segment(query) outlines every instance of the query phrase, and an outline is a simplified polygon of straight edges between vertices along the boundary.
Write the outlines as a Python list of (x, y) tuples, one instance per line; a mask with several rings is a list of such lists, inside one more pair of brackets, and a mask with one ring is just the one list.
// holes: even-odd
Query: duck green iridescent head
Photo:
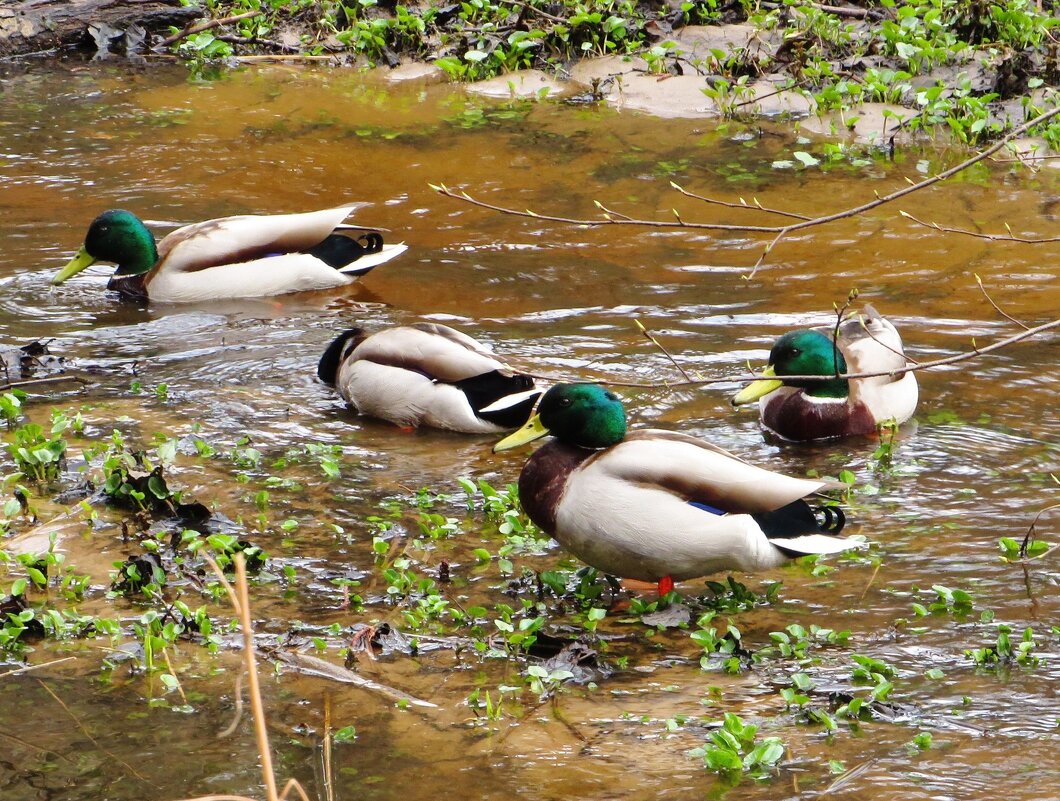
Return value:
[(116, 275), (139, 275), (147, 272), (159, 261), (154, 238), (141, 221), (133, 213), (123, 210), (109, 210), (100, 215), (91, 223), (83, 245), (77, 254), (52, 280), (53, 285), (61, 284), (97, 261), (111, 262), (117, 265)]
[(768, 376), (776, 376), (776, 380), (761, 380), (751, 383), (733, 397), (733, 405), (745, 404), (756, 400), (785, 385), (803, 388), (807, 394), (815, 397), (838, 398), (846, 397), (849, 393), (848, 383), (844, 378), (825, 381), (790, 379), (786, 376), (827, 376), (845, 372), (847, 368), (844, 357), (831, 338), (819, 330), (807, 329), (787, 333), (776, 340), (770, 352), (769, 365), (762, 373)]
[(522, 428), (500, 442), (494, 448), (495, 452), (507, 450), (551, 434), (564, 443), (590, 449), (606, 448), (621, 442), (626, 432), (626, 419), (622, 403), (615, 394), (598, 384), (559, 384), (548, 390), (540, 401), (537, 414)]

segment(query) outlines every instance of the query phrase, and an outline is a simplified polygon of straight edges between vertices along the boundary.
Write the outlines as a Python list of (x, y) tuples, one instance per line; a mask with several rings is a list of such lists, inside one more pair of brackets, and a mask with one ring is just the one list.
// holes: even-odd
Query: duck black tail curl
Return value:
[(842, 531), (846, 523), (846, 517), (841, 507), (837, 506), (824, 505), (813, 508), (814, 514), (818, 521), (819, 528), (822, 533), (837, 534)]
[(767, 537), (779, 547), (780, 543), (775, 541), (815, 534), (836, 534), (842, 530), (845, 524), (845, 515), (838, 506), (824, 506), (812, 507), (803, 500), (798, 500), (770, 512), (756, 513), (752, 515)]
[(353, 348), (357, 346), (364, 335), (363, 329), (353, 328), (345, 331), (338, 335), (327, 347), (318, 364), (317, 373), (318, 377), (322, 382), (331, 386), (335, 386), (338, 371), (344, 359)]

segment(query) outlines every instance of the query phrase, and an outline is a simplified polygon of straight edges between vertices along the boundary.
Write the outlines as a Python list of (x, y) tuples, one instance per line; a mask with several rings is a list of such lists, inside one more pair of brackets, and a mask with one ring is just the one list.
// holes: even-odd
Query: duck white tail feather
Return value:
[(839, 553), (850, 550), (867, 547), (867, 543), (843, 537), (838, 537), (821, 534), (811, 534), (790, 538), (777, 539), (769, 541), (774, 545), (782, 548), (787, 551), (805, 555), (817, 554), (821, 555)]
[(483, 408), (479, 409), (479, 413), (489, 413), (499, 411), (510, 408), (524, 401), (529, 398), (538, 396), (542, 394), (542, 390), (537, 388), (521, 392), (515, 393), (502, 397)]
[(383, 245), (381, 250), (376, 253), (365, 254), (350, 264), (340, 269), (340, 273), (357, 275), (364, 273), (378, 265), (388, 261), (405, 252), (409, 247), (403, 243)]

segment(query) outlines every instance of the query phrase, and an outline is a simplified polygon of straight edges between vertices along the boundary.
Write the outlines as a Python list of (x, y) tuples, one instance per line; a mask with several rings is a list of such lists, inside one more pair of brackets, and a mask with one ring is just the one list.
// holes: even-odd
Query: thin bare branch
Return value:
[(234, 734), (241, 720), (243, 711), (242, 684), (243, 673), (241, 672), (236, 675), (235, 681), (234, 696), (235, 709), (232, 721), (227, 727), (215, 736), (219, 739), (224, 739)]
[(709, 204), (750, 211), (759, 211), (801, 220), (811, 220), (811, 217), (792, 212), (764, 207), (755, 197), (753, 204), (749, 204), (741, 198), (739, 203), (730, 202), (712, 198), (688, 191), (676, 183), (671, 181), (671, 187), (687, 197)]
[(78, 657), (70, 656), (46, 662), (15, 669), (0, 673), (0, 679), (9, 676), (23, 674), (45, 668), (76, 659)]
[[(849, 380), (884, 376), (895, 377), (911, 372), (957, 364), (995, 351), (1021, 341), (1060, 327), (1060, 318), (1025, 330), (987, 345), (979, 347), (973, 340), (972, 350), (939, 359), (912, 364), (894, 370), (856, 373), (845, 373), (825, 376), (817, 375), (785, 376), (787, 380), (808, 382), (813, 381), (830, 381), (836, 378)], [(756, 374), (743, 374), (710, 378), (678, 381), (641, 382), (606, 379), (600, 379), (611, 386), (651, 389), (667, 389), (691, 386), (701, 386), (717, 384), (749, 383), (754, 381), (773, 377)], [(527, 373), (536, 379), (559, 382), (570, 380), (568, 376)], [(579, 369), (584, 369), (586, 365), (582, 365)]]
[[(457, 192), (444, 185), (428, 184), (432, 189), (442, 195), (490, 210), (509, 215), (579, 226), (592, 227), (607, 225), (635, 226), (661, 228), (682, 228), (706, 230), (717, 230), (741, 232), (775, 233), (780, 229), (776, 226), (751, 226), (736, 224), (706, 223), (686, 222), (680, 219), (672, 221), (644, 220), (624, 217), (620, 218), (606, 216), (602, 219), (582, 219), (543, 214), (529, 210), (521, 211), (488, 203), (473, 197), (464, 191)], [(604, 214), (615, 214), (605, 210)]]
[(907, 212), (899, 211), (902, 216), (922, 226), (941, 232), (958, 234), (991, 241), (1006, 241), (1027, 244), (1039, 244), (1060, 242), (1060, 237), (1044, 237), (1038, 238), (1017, 236), (1010, 233), (1006, 235), (983, 233), (954, 227), (942, 226), (937, 223), (922, 220)]
[(663, 345), (657, 340), (653, 334), (646, 329), (639, 319), (634, 319), (634, 323), (641, 333), (660, 350), (681, 373), (688, 381), (693, 380), (692, 376), (683, 368)]
[(162, 40), (159, 44), (162, 47), (167, 47), (188, 36), (197, 33), (227, 24), (255, 17), (263, 13), (260, 9), (228, 17), (210, 20), (189, 25), (180, 31)]
[(505, 214), (585, 227), (611, 225), (682, 229), (711, 230), (767, 234), (775, 234), (774, 239), (746, 278), (753, 278), (766, 256), (783, 237), (795, 231), (823, 225), (856, 216), (924, 189), (949, 178), (989, 157), (1032, 128), (1047, 122), (1060, 113), (1060, 105), (1013, 129), (991, 146), (948, 169), (917, 182), (910, 182), (900, 189), (856, 206), (825, 215), (781, 226), (769, 226), (692, 222), (688, 222), (678, 217), (674, 220), (652, 220), (623, 217), (619, 219), (614, 212), (605, 211), (604, 219), (583, 219), (537, 213), (530, 210), (522, 211), (493, 204), (474, 198), (465, 191), (454, 191), (443, 185), (429, 184), (439, 194), (483, 208)]
[(520, 2), (517, 0), (506, 0), (509, 4), (522, 8), (538, 16), (561, 25), (568, 25), (570, 21), (548, 13), (533, 6), (528, 3)]
[[(1021, 558), (1026, 558), (1029, 547), (1034, 538), (1036, 531), (1036, 526), (1041, 517), (1049, 512), (1060, 508), (1060, 504), (1053, 504), (1042, 509), (1036, 514), (1029, 527), (1019, 551)], [(1055, 545), (1037, 558), (1042, 558), (1049, 555), (1060, 547), (1060, 545)]]
[(995, 302), (986, 289), (979, 275), (975, 273), (975, 278), (978, 285), (983, 294), (994, 309), (1000, 313), (1004, 317), (1025, 329), (1029, 329), (1029, 326), (1006, 312)]
[(73, 381), (86, 385), (90, 383), (81, 377), (70, 375), (56, 375), (51, 376), (8, 382), (0, 384), (0, 391), (6, 391), (12, 388), (43, 385)]
[(94, 745), (101, 753), (105, 754), (127, 770), (134, 776), (146, 784), (147, 779), (126, 762), (110, 751), (97, 741), (83, 724), (73, 713), (62, 699), (42, 680), (36, 679), (39, 684), (62, 708), (81, 731)]

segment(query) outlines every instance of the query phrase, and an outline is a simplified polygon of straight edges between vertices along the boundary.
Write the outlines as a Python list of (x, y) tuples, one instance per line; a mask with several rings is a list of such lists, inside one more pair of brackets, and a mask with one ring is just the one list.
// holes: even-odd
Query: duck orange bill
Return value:
[(541, 423), (540, 415), (535, 415), (522, 427), (496, 444), (493, 449), (495, 453), (515, 448), (543, 437), (549, 434), (549, 430)]
[(770, 378), (756, 380), (746, 386), (732, 398), (731, 403), (735, 406), (751, 403), (780, 388), (783, 384), (782, 380), (772, 378), (775, 374), (773, 365), (769, 365), (761, 374)]
[(97, 259), (89, 254), (83, 246), (75, 256), (52, 280), (52, 285), (58, 285), (95, 263)]

